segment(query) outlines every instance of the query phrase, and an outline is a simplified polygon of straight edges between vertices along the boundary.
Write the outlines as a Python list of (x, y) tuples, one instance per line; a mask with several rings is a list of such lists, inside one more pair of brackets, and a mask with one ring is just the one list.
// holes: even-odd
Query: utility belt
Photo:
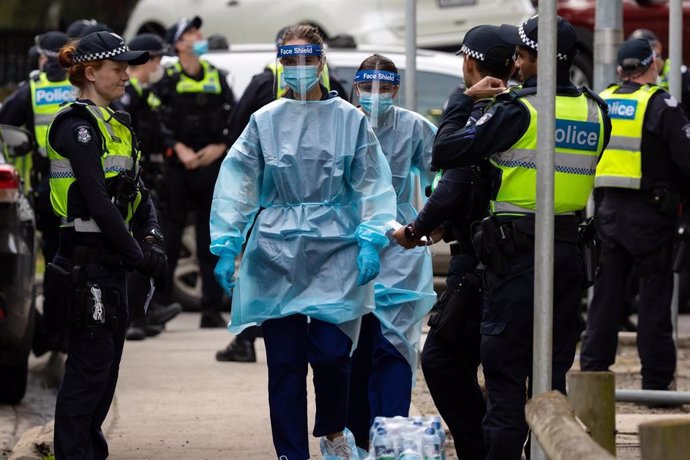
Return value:
[(449, 243), (450, 253), (451, 256), (455, 256), (469, 253), (474, 254), (474, 249), (471, 242), (462, 240), (456, 240)]
[[(534, 233), (535, 219), (533, 214), (520, 217), (514, 217), (490, 216), (473, 223), (471, 228), (472, 240), (476, 255), (483, 264), (497, 273), (502, 274), (507, 272), (512, 258), (527, 251), (532, 251), (534, 247)], [(580, 220), (574, 215), (564, 215), (555, 217), (554, 236), (555, 241), (575, 244), (579, 242), (578, 224)]]
[(120, 290), (110, 287), (103, 287), (92, 281), (93, 270), (98, 269), (92, 265), (75, 264), (71, 270), (62, 267), (54, 263), (49, 263), (46, 267), (44, 282), (48, 290), (54, 298), (55, 313), (58, 317), (48, 319), (52, 321), (57, 321), (67, 327), (79, 329), (97, 327), (116, 328), (119, 320), (117, 310), (120, 303)]
[(604, 196), (609, 196), (615, 198), (640, 202), (640, 201), (654, 205), (659, 212), (666, 215), (676, 215), (681, 201), (681, 194), (675, 191), (669, 186), (661, 184), (653, 188), (640, 190), (611, 187), (604, 187)]
[(442, 293), (434, 306), (428, 321), (428, 325), (433, 328), (436, 337), (447, 343), (456, 343), (474, 339), (478, 341), (480, 328), (482, 304), (482, 286), (483, 268), (478, 268), (473, 272), (464, 274), (457, 286), (451, 287)]
[(60, 234), (58, 254), (63, 257), (70, 260), (75, 265), (83, 265), (92, 264), (101, 265), (111, 269), (122, 268), (124, 260), (120, 254), (104, 246), (104, 237), (99, 234), (77, 234), (72, 228), (60, 228)]

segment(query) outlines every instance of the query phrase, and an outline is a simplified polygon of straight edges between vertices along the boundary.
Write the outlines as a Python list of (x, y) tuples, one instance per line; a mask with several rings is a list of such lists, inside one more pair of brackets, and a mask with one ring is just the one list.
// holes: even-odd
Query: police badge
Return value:
[(84, 144), (88, 143), (91, 139), (91, 136), (87, 127), (85, 126), (81, 126), (77, 128), (77, 141)]

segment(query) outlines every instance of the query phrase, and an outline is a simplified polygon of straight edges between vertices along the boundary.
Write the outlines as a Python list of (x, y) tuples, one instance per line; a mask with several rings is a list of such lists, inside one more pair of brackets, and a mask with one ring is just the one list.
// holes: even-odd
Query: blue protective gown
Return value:
[[(381, 255), (381, 272), (375, 280), (375, 295), (376, 305), (375, 314), (381, 323), (384, 337), (403, 355), (415, 370), (416, 366), (423, 317), (429, 312), (436, 300), (436, 295), (433, 289), (433, 271), (431, 257), (423, 246), (408, 251), (395, 243), (384, 249)], [(417, 212), (413, 204), (415, 194), (414, 175), (419, 176), (422, 190), (434, 179), (430, 169), (433, 141), (437, 128), (425, 118), (419, 114), (393, 105), (382, 117), (374, 130), (391, 169), (393, 186), (397, 195), (397, 222), (404, 224), (414, 222)]]
[[(338, 96), (324, 100), (304, 102), (288, 99), (275, 100), (253, 114), (249, 123), (224, 160), (216, 183), (211, 214), (211, 252), (217, 255), (237, 255), (255, 218), (254, 226), (243, 256), (233, 297), (230, 331), (236, 334), (248, 326), (298, 313), (336, 324), (351, 323), (374, 308), (373, 282), (363, 287), (356, 284), (358, 273), (356, 261), (360, 244), (369, 243), (380, 249), (387, 246), (386, 225), (395, 215), (395, 193), (391, 184), (391, 171), (365, 115)], [(355, 341), (357, 326), (344, 331)]]

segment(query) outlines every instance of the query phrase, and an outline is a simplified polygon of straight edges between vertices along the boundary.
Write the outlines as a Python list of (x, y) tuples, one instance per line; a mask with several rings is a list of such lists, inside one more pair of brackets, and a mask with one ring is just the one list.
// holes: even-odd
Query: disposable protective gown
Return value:
[(363, 286), (357, 286), (357, 258), (360, 245), (369, 243), (379, 249), (388, 245), (386, 223), (395, 217), (395, 193), (392, 187), (390, 169), (369, 123), (361, 112), (340, 98), (332, 97), (326, 100), (304, 102), (284, 98), (270, 103), (253, 114), (249, 123), (224, 160), (215, 188), (211, 214), (211, 252), (217, 255), (237, 255), (253, 223), (254, 223), (241, 263), (233, 298), (230, 332), (237, 333), (248, 326), (297, 313), (338, 324), (356, 322), (356, 327), (342, 329), (355, 341), (360, 317), (374, 309), (373, 282)]
[[(431, 256), (423, 246), (408, 251), (395, 243), (384, 249), (381, 254), (381, 272), (375, 280), (376, 315), (381, 323), (384, 337), (391, 342), (415, 370), (421, 333), (421, 320), (431, 309), (437, 297), (433, 289), (433, 272)], [(413, 204), (415, 195), (414, 176), (418, 175), (423, 191), (433, 178), (433, 174), (430, 170), (431, 156), (436, 127), (421, 115), (392, 105), (373, 128), (392, 171), (392, 181), (397, 197), (397, 221), (404, 225), (415, 220), (417, 212)]]

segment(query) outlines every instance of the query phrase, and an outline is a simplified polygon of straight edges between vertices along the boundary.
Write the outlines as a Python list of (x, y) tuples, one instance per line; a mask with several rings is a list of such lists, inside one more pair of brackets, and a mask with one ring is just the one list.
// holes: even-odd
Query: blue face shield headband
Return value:
[(362, 83), (372, 83), (377, 82), (382, 83), (386, 83), (398, 86), (400, 85), (400, 75), (394, 72), (379, 70), (360, 70), (355, 74), (354, 81), (355, 84)]
[(312, 44), (306, 44), (304, 45), (284, 45), (278, 47), (277, 56), (279, 58), (302, 57), (313, 56), (322, 57), (322, 49), (320, 45)]

